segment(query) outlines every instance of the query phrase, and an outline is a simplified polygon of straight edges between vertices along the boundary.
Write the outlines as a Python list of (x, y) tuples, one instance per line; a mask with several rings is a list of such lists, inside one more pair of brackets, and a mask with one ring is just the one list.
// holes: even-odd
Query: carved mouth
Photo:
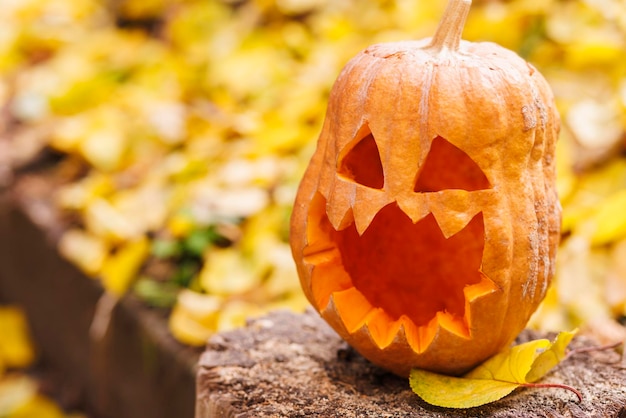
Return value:
[(313, 297), (319, 311), (323, 312), (330, 304), (334, 305), (348, 332), (352, 333), (366, 325), (373, 340), (381, 348), (389, 346), (402, 326), (409, 343), (416, 352), (424, 352), (433, 340), (440, 326), (463, 338), (471, 338), (471, 321), (470, 302), (497, 289), (496, 284), (482, 273), (481, 266), (485, 239), (483, 216), (480, 212), (455, 234), (445, 238), (432, 213), (415, 223), (394, 202), (381, 209), (360, 236), (353, 222), (340, 231), (335, 230), (328, 219), (325, 209), (326, 201), (319, 193), (311, 204), (308, 227), (308, 244), (304, 251), (304, 260), (313, 266), (311, 281)]

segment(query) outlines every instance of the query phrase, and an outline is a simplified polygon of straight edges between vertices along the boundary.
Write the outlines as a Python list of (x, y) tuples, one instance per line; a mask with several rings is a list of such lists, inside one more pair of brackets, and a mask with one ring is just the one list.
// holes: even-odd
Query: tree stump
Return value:
[[(246, 328), (218, 334), (209, 340), (206, 350), (200, 359), (197, 378), (196, 418), (239, 417), (370, 417), (626, 417), (626, 371), (622, 369), (621, 356), (614, 350), (592, 352), (576, 354), (560, 364), (545, 377), (542, 382), (562, 383), (576, 387), (584, 395), (581, 403), (573, 393), (561, 389), (529, 388), (519, 389), (504, 399), (482, 407), (458, 410), (435, 407), (425, 403), (410, 390), (408, 380), (393, 375), (373, 365), (353, 350), (314, 312), (309, 311), (302, 315), (284, 312), (277, 312), (250, 322)], [(571, 348), (598, 346), (595, 340), (580, 334), (570, 344)], [(554, 336), (524, 330), (517, 342)]]

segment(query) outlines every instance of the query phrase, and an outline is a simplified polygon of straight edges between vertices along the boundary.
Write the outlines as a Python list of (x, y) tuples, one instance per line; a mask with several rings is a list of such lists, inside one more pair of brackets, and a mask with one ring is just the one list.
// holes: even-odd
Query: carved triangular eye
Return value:
[(476, 163), (463, 151), (442, 137), (437, 136), (433, 141), (429, 152), (422, 168), (418, 174), (415, 186), (415, 192), (433, 192), (450, 189), (459, 189), (468, 191), (472, 191), (491, 188), (491, 186), (487, 178), (484, 173)]
[(382, 189), (384, 185), (384, 173), (378, 147), (374, 138), (366, 124), (360, 131), (355, 140), (347, 145), (340, 155), (338, 163), (338, 173), (343, 176), (350, 179), (359, 184), (376, 189)]

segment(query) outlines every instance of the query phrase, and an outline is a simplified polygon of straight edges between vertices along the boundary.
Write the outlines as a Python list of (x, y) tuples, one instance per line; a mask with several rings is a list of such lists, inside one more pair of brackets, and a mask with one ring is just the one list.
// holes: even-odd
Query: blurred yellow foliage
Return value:
[(101, 269), (100, 274), (105, 289), (117, 296), (122, 296), (128, 289), (137, 276), (139, 269), (147, 257), (149, 250), (149, 243), (146, 237), (142, 237), (137, 240), (126, 243), (113, 254), (104, 261)]
[(15, 306), (0, 306), (0, 346), (0, 378), (2, 375), (3, 368), (23, 368), (31, 365), (35, 358), (35, 351), (30, 336), (26, 318), (22, 310)]
[(171, 314), (169, 320), (169, 324), (173, 335), (180, 341), (187, 344), (195, 346), (201, 346), (205, 344), (207, 340), (216, 330), (223, 302), (222, 298), (212, 295), (204, 295), (188, 290), (184, 290), (179, 293), (178, 302)]
[(95, 276), (101, 269), (105, 259), (109, 252), (108, 246), (103, 239), (80, 229), (69, 229), (61, 238), (58, 245), (59, 251), (64, 257), (71, 261), (84, 272), (91, 276)]
[(4, 418), (62, 418), (66, 416), (60, 408), (50, 399), (38, 393), (37, 383), (28, 376), (15, 374), (16, 375), (10, 375), (0, 380), (0, 416)]
[[(168, 262), (181, 269), (190, 264), (184, 280), (192, 287), (182, 292), (169, 320), (173, 335), (186, 343), (200, 344), (213, 332), (243, 323), (243, 318), (281, 307), (302, 310), (306, 305), (291, 261), (287, 242), (289, 213), (295, 191), (319, 133), (329, 91), (342, 66), (361, 49), (375, 42), (416, 39), (432, 35), (446, 2), (298, 0), (127, 0), (120, 2), (89, 0), (11, 0), (0, 9), (0, 97), (14, 126), (32, 130), (46, 128), (45, 145), (67, 156), (58, 164), (83, 173), (54, 192), (58, 207), (79, 219), (60, 240), (61, 253), (116, 294), (125, 293), (136, 276), (153, 258), (153, 238), (172, 241)], [(615, 260), (624, 255), (626, 163), (623, 152), (626, 135), (626, 7), (624, 0), (538, 0), (474, 1), (464, 35), (466, 40), (496, 42), (514, 50), (538, 68), (552, 85), (562, 117), (562, 135), (558, 150), (558, 186), (563, 207), (563, 236), (555, 284), (532, 323), (537, 327), (567, 329), (593, 317), (618, 317), (626, 314), (626, 269)], [(212, 227), (220, 231), (214, 242), (188, 243), (195, 233)]]
[(0, 306), (0, 417), (13, 418), (61, 418), (65, 416), (57, 405), (46, 397), (38, 393), (38, 387), (35, 380), (17, 370), (29, 367), (33, 364), (36, 355), (24, 312), (18, 306)]
[(608, 244), (618, 241), (626, 236), (626, 206), (626, 189), (622, 189), (610, 195), (601, 203), (596, 212), (587, 219), (585, 223), (591, 224), (591, 236), (589, 237), (591, 245), (595, 246)]

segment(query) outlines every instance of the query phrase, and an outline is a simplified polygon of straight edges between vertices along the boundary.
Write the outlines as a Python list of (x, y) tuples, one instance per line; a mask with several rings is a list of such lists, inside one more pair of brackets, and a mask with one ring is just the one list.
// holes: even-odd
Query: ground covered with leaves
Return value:
[[(323, 119), (328, 92), (341, 67), (362, 48), (377, 42), (430, 37), (447, 2), (292, 0), (173, 0), (9, 0), (0, 11), (0, 187), (10, 187), (14, 178), (38, 160), (53, 160), (54, 204), (67, 220), (58, 250), (89, 276), (100, 279), (109, 293), (119, 296), (132, 291), (148, 305), (170, 310), (169, 323), (172, 334), (184, 344), (202, 345), (212, 333), (243, 325), (244, 320), (283, 306), (299, 312), (307, 306), (298, 283), (288, 245), (288, 220), (297, 184), (310, 157)], [(562, 331), (584, 323), (621, 320), (626, 312), (626, 103), (626, 5), (623, 0), (474, 1), (463, 38), (496, 42), (515, 51), (538, 67), (552, 85), (562, 117), (562, 133), (558, 151), (559, 193), (564, 210), (563, 233), (555, 283), (531, 326)]]

